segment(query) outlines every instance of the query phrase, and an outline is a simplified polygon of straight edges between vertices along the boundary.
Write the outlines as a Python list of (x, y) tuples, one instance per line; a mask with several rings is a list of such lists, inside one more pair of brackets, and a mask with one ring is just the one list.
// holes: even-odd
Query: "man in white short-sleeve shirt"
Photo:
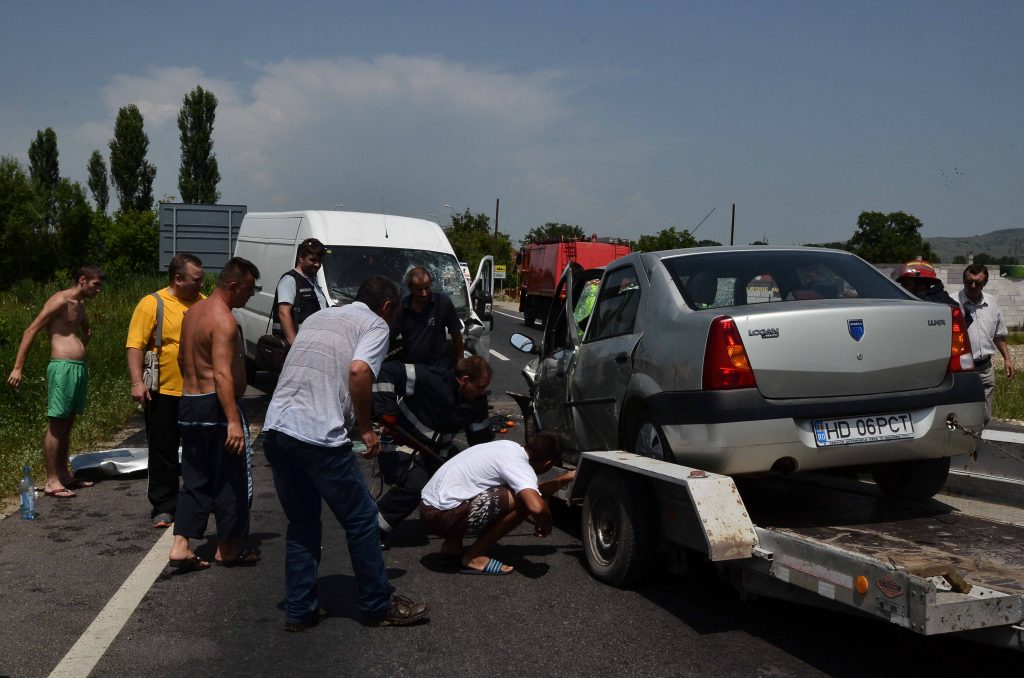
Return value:
[[(575, 470), (543, 483), (538, 483), (538, 475), (547, 472), (561, 459), (561, 442), (556, 434), (543, 432), (530, 439), (525, 448), (509, 440), (499, 440), (470, 447), (446, 462), (423, 489), (420, 510), (421, 518), (429, 531), (444, 538), (441, 555), (459, 559), (465, 574), (503, 575), (512, 573), (513, 568), (486, 554), (505, 535), (530, 515), (536, 525), (535, 536), (544, 537), (550, 533), (552, 521), (545, 497), (568, 484), (575, 477)], [(463, 550), (463, 537), (478, 535), (477, 541)]]
[(351, 438), (356, 434), (366, 446), (364, 457), (373, 458), (381, 448), (371, 422), (371, 388), (388, 348), (389, 328), (400, 299), (397, 285), (379, 275), (362, 282), (353, 304), (321, 310), (307, 320), (287, 356), (264, 422), (264, 451), (271, 466), (278, 497), (288, 520), (285, 567), (285, 631), (298, 632), (316, 625), (329, 614), (317, 601), (317, 576), (322, 537), (321, 506), (325, 501), (343, 526), (358, 592), (358, 605), (367, 625), (406, 625), (424, 617), (429, 605), (395, 594), (388, 577), (378, 540), (377, 511), (354, 453)]
[(995, 373), (992, 363), (992, 357), (998, 352), (1003, 357), (1005, 374), (1008, 379), (1012, 379), (1015, 371), (1007, 340), (1008, 331), (998, 304), (994, 296), (983, 292), (989, 277), (987, 266), (980, 264), (971, 264), (963, 272), (964, 289), (959, 293), (959, 301), (964, 310), (973, 320), (968, 326), (968, 333), (973, 353), (975, 368), (981, 377), (985, 395), (985, 425), (992, 419), (992, 403), (995, 386)]

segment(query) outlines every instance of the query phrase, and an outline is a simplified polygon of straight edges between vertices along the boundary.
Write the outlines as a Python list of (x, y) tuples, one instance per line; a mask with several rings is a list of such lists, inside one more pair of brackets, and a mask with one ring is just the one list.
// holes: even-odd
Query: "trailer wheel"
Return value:
[(921, 502), (928, 500), (943, 487), (947, 479), (950, 466), (950, 458), (944, 458), (898, 462), (877, 467), (872, 471), (872, 475), (880, 491), (888, 497), (910, 501)]
[(582, 510), (582, 534), (588, 567), (595, 578), (610, 585), (624, 588), (635, 584), (646, 572), (652, 559), (655, 543), (655, 519), (654, 506), (649, 489), (640, 481), (625, 477), (617, 472), (605, 469), (599, 472), (587, 487)]

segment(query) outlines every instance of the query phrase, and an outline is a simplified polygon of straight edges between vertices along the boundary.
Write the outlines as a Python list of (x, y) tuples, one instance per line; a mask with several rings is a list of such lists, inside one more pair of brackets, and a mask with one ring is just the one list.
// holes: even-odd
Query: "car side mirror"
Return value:
[(519, 351), (530, 354), (537, 354), (539, 352), (533, 340), (525, 335), (517, 333), (513, 333), (510, 338), (510, 343)]

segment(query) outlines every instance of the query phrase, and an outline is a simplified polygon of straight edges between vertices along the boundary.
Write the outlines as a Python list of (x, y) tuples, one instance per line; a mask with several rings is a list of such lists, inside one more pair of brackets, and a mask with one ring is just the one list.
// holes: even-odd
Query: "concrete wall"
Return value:
[[(999, 265), (988, 266), (989, 274), (989, 281), (984, 290), (986, 294), (995, 296), (1002, 312), (1006, 325), (1012, 330), (1024, 330), (1024, 279), (1016, 278), (999, 277)], [(967, 265), (961, 264), (936, 264), (934, 266), (948, 293), (955, 299), (962, 289), (962, 274)], [(900, 264), (879, 264), (875, 266), (887, 276), (891, 276), (892, 272)]]

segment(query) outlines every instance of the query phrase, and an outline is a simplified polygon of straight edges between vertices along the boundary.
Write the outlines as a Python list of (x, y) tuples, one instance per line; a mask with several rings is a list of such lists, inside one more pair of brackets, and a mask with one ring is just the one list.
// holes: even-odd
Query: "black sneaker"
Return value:
[(429, 609), (428, 602), (415, 602), (404, 596), (393, 594), (386, 615), (369, 624), (373, 626), (397, 626), (410, 624), (422, 619)]
[(287, 632), (303, 632), (308, 629), (317, 626), (321, 621), (329, 616), (329, 611), (325, 608), (318, 606), (314, 613), (304, 622), (286, 622), (283, 629)]

